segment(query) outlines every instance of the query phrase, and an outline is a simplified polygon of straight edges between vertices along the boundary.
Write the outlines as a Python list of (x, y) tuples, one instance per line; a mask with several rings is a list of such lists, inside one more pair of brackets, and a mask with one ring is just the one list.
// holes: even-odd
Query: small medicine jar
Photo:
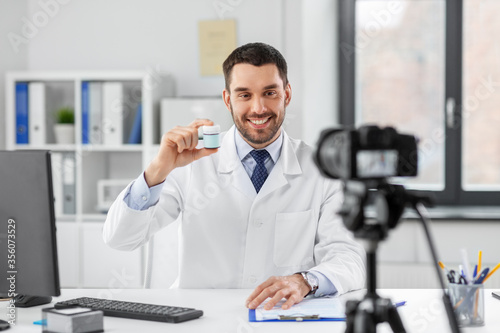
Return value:
[(219, 137), (220, 131), (220, 127), (219, 125), (216, 125), (212, 126), (203, 126), (203, 135), (204, 147), (207, 148), (219, 148), (220, 146), (220, 141)]

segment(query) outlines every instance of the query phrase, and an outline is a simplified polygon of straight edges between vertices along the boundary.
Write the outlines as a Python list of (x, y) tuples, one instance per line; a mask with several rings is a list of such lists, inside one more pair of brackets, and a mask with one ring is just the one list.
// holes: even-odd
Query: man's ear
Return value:
[(289, 82), (285, 88), (285, 106), (288, 106), (291, 100), (292, 95), (292, 91), (290, 83)]
[(225, 88), (223, 91), (223, 100), (225, 104), (227, 109), (230, 111), (231, 111), (230, 102), (230, 94)]

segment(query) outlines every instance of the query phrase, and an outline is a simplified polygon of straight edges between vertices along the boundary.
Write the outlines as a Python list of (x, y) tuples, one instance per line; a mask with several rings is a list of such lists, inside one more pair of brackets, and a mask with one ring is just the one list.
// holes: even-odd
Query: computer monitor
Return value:
[(14, 299), (16, 307), (24, 307), (43, 304), (51, 302), (51, 296), (60, 296), (60, 290), (57, 253), (53, 189), (52, 184), (51, 161), (51, 155), (49, 151), (29, 150), (25, 151), (0, 151), (0, 292), (3, 296), (12, 297), (17, 295)]

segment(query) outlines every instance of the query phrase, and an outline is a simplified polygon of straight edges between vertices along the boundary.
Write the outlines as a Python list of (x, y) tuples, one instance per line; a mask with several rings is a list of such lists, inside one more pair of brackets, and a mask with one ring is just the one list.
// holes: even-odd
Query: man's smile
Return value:
[(258, 128), (263, 128), (267, 126), (269, 121), (272, 118), (270, 117), (265, 117), (267, 118), (249, 119), (248, 119), (251, 124), (254, 125), (251, 127)]

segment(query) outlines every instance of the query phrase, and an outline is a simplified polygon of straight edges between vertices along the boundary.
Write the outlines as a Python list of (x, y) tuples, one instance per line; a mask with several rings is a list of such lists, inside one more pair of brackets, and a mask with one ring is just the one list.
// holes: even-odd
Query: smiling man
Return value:
[[(227, 87), (223, 92), (223, 97), (226, 105), (231, 112), (235, 125), (240, 135), (255, 149), (261, 149), (273, 142), (279, 137), (282, 123), (285, 117), (285, 108), (289, 104), (291, 97), (291, 88), (289, 83), (283, 81), (279, 74), (278, 68), (273, 64), (266, 64), (259, 66), (244, 63), (240, 63), (233, 66), (228, 75), (228, 84), (233, 88)], [(224, 67), (229, 71), (229, 64), (226, 62)]]
[(177, 219), (181, 219), (181, 251), (178, 285), (182, 288), (253, 288), (246, 304), (249, 308), (255, 308), (267, 299), (266, 307), (270, 308), (284, 298), (283, 309), (288, 308), (308, 295), (322, 296), (362, 288), (365, 282), (365, 252), (353, 239), (336, 213), (341, 203), (341, 190), (338, 182), (321, 177), (312, 160), (312, 148), (288, 136), (282, 126), (292, 95), (291, 85), (288, 81), (286, 61), (277, 49), (262, 43), (250, 43), (233, 50), (223, 65), (226, 86), (223, 92), (223, 99), (236, 124), (224, 135), (219, 149), (197, 149), (199, 126), (214, 124), (209, 120), (196, 120), (188, 126), (178, 126), (163, 135), (159, 153), (142, 174), (121, 193), (109, 211), (104, 230), (104, 241), (116, 249), (132, 250), (146, 243), (153, 234)]

